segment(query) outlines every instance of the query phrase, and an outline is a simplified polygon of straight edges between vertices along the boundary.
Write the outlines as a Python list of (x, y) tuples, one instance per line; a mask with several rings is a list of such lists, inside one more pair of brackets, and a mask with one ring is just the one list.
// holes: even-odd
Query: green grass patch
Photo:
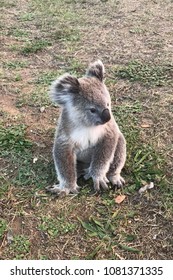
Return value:
[(13, 256), (13, 259), (25, 259), (27, 255), (30, 251), (30, 245), (31, 245), (29, 240), (27, 236), (23, 235), (16, 235), (13, 240), (13, 241), (10, 246), (10, 251)]
[(29, 36), (29, 32), (25, 30), (17, 28), (18, 27), (13, 27), (8, 31), (8, 35), (10, 35), (11, 37), (11, 35), (17, 38), (25, 38)]
[[(1, 183), (3, 183), (2, 188), (0, 192), (0, 196), (3, 197), (6, 193), (8, 191), (8, 187), (7, 183), (10, 175), (10, 181), (13, 186), (18, 187), (27, 187), (26, 192), (27, 190), (27, 196), (30, 197), (34, 195), (36, 189), (43, 189), (47, 186), (51, 184), (56, 180), (55, 175), (54, 167), (52, 161), (45, 157), (39, 157), (35, 163), (34, 160), (34, 155), (31, 148), (30, 150), (18, 151), (5, 151), (5, 150), (1, 153), (2, 159), (6, 162), (6, 167), (3, 168), (2, 175), (2, 179)], [(2, 182), (6, 182), (6, 184)]]
[(59, 76), (65, 72), (59, 71), (50, 71), (48, 72), (44, 72), (40, 74), (38, 78), (36, 78), (35, 83), (39, 85), (44, 85), (48, 86), (49, 85)]
[(73, 223), (68, 222), (64, 217), (62, 218), (58, 217), (56, 218), (45, 216), (43, 216), (40, 223), (38, 227), (39, 230), (46, 233), (52, 238), (54, 238), (60, 235), (68, 233), (74, 231), (76, 227), (77, 226)]
[(145, 62), (137, 61), (132, 61), (126, 66), (119, 67), (113, 70), (116, 77), (129, 80), (132, 82), (137, 81), (135, 82), (140, 82), (145, 85), (150, 86), (162, 86), (172, 84), (173, 65), (156, 65), (152, 63), (150, 63), (146, 64)]
[(82, 226), (86, 231), (88, 236), (93, 237), (97, 237), (101, 239), (106, 238), (113, 238), (114, 234), (115, 236), (116, 225), (114, 222), (109, 219), (106, 221), (102, 222), (97, 218), (93, 217), (95, 216), (90, 216), (89, 220), (87, 221), (82, 221), (79, 217), (78, 219), (80, 222)]
[(19, 19), (21, 19), (19, 20), (23, 22), (28, 21), (33, 21), (35, 18), (35, 14), (31, 12), (25, 12), (27, 13), (23, 13), (21, 14)]
[(14, 1), (6, 1), (2, 0), (0, 3), (0, 7), (11, 8), (12, 8), (16, 6), (16, 2), (15, 4)]
[(64, 73), (64, 71), (59, 70), (57, 71), (50, 71), (44, 72), (44, 71), (37, 77), (32, 81), (35, 85), (35, 90), (28, 95), (22, 94), (24, 95), (19, 96), (18, 100), (17, 101), (16, 106), (20, 108), (21, 107), (27, 105), (36, 107), (45, 106), (49, 106), (52, 104), (51, 103), (49, 95), (49, 87), (54, 80), (58, 77)]
[[(2, 174), (3, 187), (0, 193), (2, 197), (8, 189), (8, 185), (7, 183), (9, 179), (7, 175), (10, 175), (10, 182), (15, 186), (33, 186), (37, 188), (45, 187), (46, 186), (55, 179), (53, 171), (53, 166), (52, 162), (48, 160), (44, 157), (38, 157), (35, 163), (34, 160), (33, 148), (35, 152), (35, 146), (31, 141), (26, 138), (26, 127), (23, 125), (17, 125), (12, 127), (4, 128), (2, 125), (0, 128), (0, 154), (5, 163), (7, 167), (4, 166)], [(10, 165), (10, 171), (8, 170)]]
[(28, 66), (28, 62), (26, 61), (11, 61), (3, 63), (3, 66), (8, 69), (17, 69), (26, 68)]
[(144, 182), (149, 182), (154, 181), (155, 183), (164, 184), (164, 168), (165, 162), (163, 157), (148, 143), (143, 143), (141, 139), (139, 124), (138, 123), (139, 117), (142, 112), (142, 105), (138, 102), (129, 102), (121, 105), (116, 105), (115, 112), (115, 117), (122, 130), (124, 135), (127, 140), (127, 159), (125, 169), (126, 176), (128, 176), (131, 182), (129, 187), (129, 191), (133, 192), (141, 187)]
[(39, 39), (35, 40), (34, 40), (30, 42), (28, 42), (22, 47), (20, 53), (21, 51), (21, 54), (25, 55), (39, 52), (40, 51), (41, 51), (47, 47), (52, 45), (52, 43), (50, 41)]
[(54, 171), (53, 164), (50, 160), (50, 163), (47, 158), (38, 158), (38, 160), (34, 163), (33, 164), (33, 159), (34, 159), (33, 155), (30, 150), (30, 152), (23, 154), (16, 154), (11, 157), (11, 161), (14, 162), (14, 166), (16, 167), (16, 172), (14, 172), (14, 176), (12, 180), (12, 181), (15, 186), (19, 186), (21, 187), (25, 186), (29, 187), (34, 187), (33, 192), (35, 188), (44, 188), (50, 184), (55, 180), (55, 175)]
[(12, 44), (9, 46), (9, 50), (12, 51), (19, 51), (21, 48), (22, 47), (16, 44)]
[(84, 65), (77, 59), (73, 58), (74, 59), (69, 59), (67, 64), (68, 64), (66, 68), (66, 72), (67, 71), (72, 74), (78, 76), (80, 76), (84, 74), (86, 70)]
[(52, 36), (54, 40), (63, 41), (68, 41), (72, 42), (79, 41), (80, 39), (80, 35), (79, 31), (73, 28), (70, 28), (66, 26), (62, 26), (62, 27), (52, 32), (54, 33), (51, 34), (51, 38)]
[[(127, 235), (120, 241), (119, 242), (119, 237), (117, 235), (118, 230), (120, 223), (120, 222), (125, 221), (128, 216), (124, 213), (120, 215), (119, 214), (115, 215), (115, 213), (111, 216), (111, 212), (114, 208), (115, 210), (115, 203), (113, 199), (112, 200), (114, 204), (114, 205), (108, 207), (110, 212), (105, 215), (106, 211), (107, 205), (104, 206), (104, 212), (100, 212), (101, 208), (103, 211), (103, 206), (99, 208), (98, 208), (100, 215), (97, 214), (97, 217), (93, 216), (94, 215), (90, 216), (88, 220), (82, 220), (82, 219), (78, 217), (78, 219), (81, 224), (81, 225), (85, 231), (87, 238), (97, 238), (98, 242), (99, 245), (94, 248), (86, 257), (86, 259), (91, 259), (95, 258), (96, 254), (101, 250), (103, 246), (107, 248), (106, 249), (107, 253), (111, 254), (112, 250), (112, 248), (117, 247), (126, 251), (134, 253), (139, 253), (141, 252), (137, 248), (133, 247), (132, 242), (136, 240), (136, 236), (134, 235)], [(130, 247), (129, 245), (129, 241), (131, 245)], [(103, 202), (105, 201), (104, 199)]]
[[(8, 184), (7, 180), (5, 180), (4, 176), (2, 175), (4, 174), (0, 175), (0, 183), (1, 181), (0, 188), (0, 200), (2, 198), (3, 199), (4, 195), (5, 197), (8, 191)], [(2, 174), (2, 169), (1, 172)]]
[(21, 94), (16, 103), (16, 107), (20, 108), (21, 107), (26, 106), (24, 105), (35, 107), (46, 106), (50, 106), (51, 104), (51, 103), (48, 92), (48, 87), (43, 85), (38, 85), (36, 89), (29, 95), (25, 96), (27, 95)]
[(0, 147), (1, 147), (0, 151), (10, 151), (14, 150), (17, 151), (22, 152), (32, 146), (32, 143), (27, 139), (26, 138), (26, 129), (25, 125), (18, 125), (5, 128), (7, 127), (0, 126)]

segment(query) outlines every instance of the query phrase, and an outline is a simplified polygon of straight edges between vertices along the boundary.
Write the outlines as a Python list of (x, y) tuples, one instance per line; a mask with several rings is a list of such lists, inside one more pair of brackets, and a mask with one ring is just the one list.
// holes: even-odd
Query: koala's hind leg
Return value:
[(125, 181), (121, 175), (121, 171), (124, 166), (126, 159), (126, 142), (124, 136), (121, 134), (118, 140), (114, 156), (113, 162), (111, 164), (108, 172), (107, 175), (108, 180), (112, 183), (113, 186), (122, 187), (125, 182)]

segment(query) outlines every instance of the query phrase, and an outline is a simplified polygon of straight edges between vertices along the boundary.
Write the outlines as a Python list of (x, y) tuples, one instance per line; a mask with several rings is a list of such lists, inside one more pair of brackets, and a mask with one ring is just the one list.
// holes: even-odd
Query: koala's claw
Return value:
[(125, 182), (124, 178), (119, 175), (121, 174), (116, 174), (118, 175), (111, 176), (109, 179), (113, 186), (119, 188), (124, 187), (122, 186), (126, 183)]
[(106, 184), (109, 183), (109, 180), (105, 177), (102, 178), (98, 178), (98, 179), (93, 178), (94, 186), (94, 188), (96, 192), (100, 192), (100, 185), (103, 189), (103, 190), (107, 191), (109, 188), (110, 187)]
[(96, 178), (90, 174), (89, 170), (86, 170), (86, 172), (84, 178), (85, 180), (89, 180), (87, 179), (92, 178), (93, 180), (94, 185), (94, 189), (98, 194), (100, 191), (100, 185), (103, 189), (103, 190), (107, 191), (109, 188), (107, 184), (108, 182), (109, 184), (109, 181), (106, 176), (102, 177)]
[(69, 195), (70, 193), (74, 194), (78, 194), (79, 187), (77, 186), (73, 188), (68, 188), (66, 187), (62, 188), (58, 185), (60, 184), (55, 184), (57, 185), (49, 186), (45, 189), (50, 193), (55, 194), (60, 197), (63, 197)]

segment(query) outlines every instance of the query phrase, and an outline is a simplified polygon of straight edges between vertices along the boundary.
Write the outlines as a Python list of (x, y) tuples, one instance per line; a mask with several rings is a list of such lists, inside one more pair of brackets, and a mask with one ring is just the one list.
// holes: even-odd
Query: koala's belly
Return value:
[(90, 163), (91, 161), (91, 155), (92, 157), (93, 149), (91, 148), (87, 148), (89, 149), (81, 150), (83, 151), (80, 150), (76, 152), (77, 160), (82, 162), (85, 163)]

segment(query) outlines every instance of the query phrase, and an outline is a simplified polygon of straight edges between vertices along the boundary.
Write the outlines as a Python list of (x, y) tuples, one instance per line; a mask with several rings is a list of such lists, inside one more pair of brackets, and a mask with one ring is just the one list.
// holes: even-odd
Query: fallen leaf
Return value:
[(118, 204), (122, 203), (126, 197), (125, 195), (119, 195), (115, 198), (115, 202)]
[(154, 183), (152, 182), (149, 183), (151, 184), (148, 184), (140, 188), (138, 192), (141, 194), (147, 190), (150, 189), (154, 188)]
[(148, 128), (152, 126), (150, 124), (146, 124), (145, 123), (141, 124), (142, 129), (143, 128)]

